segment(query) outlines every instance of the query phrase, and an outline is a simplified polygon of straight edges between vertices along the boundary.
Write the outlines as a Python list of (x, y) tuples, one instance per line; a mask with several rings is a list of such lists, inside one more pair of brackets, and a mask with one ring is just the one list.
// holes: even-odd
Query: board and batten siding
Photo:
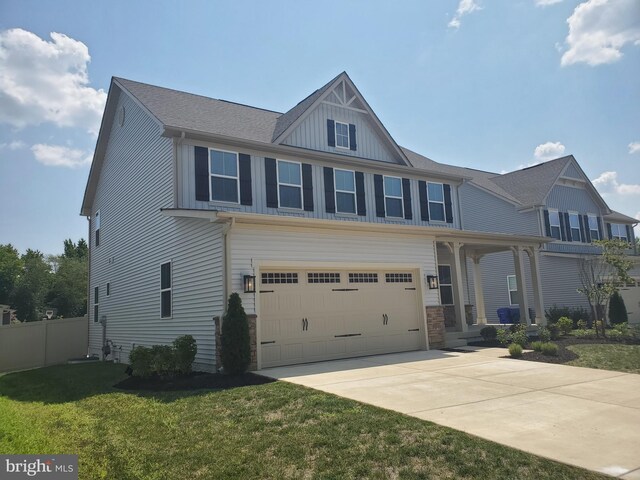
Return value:
[[(372, 119), (369, 115), (337, 106), (322, 103), (314, 110), (284, 139), (283, 144), (314, 150), (329, 152), (392, 163), (400, 163), (398, 152), (394, 151), (383, 141), (378, 133), (371, 126)], [(349, 149), (328, 146), (327, 123), (328, 119), (348, 124), (356, 125), (357, 150), (353, 151)]]
[[(443, 183), (436, 180), (416, 175), (393, 175), (410, 179), (412, 213), (413, 219), (390, 218), (376, 217), (376, 210), (374, 184), (374, 174), (382, 174), (374, 168), (352, 168), (321, 162), (302, 161), (312, 165), (314, 211), (308, 211), (284, 208), (270, 208), (266, 206), (265, 167), (264, 156), (251, 155), (252, 193), (253, 204), (249, 206), (219, 202), (197, 201), (195, 193), (195, 172), (194, 145), (183, 144), (178, 147), (178, 208), (230, 211), (334, 220), (407, 225), (415, 225), (456, 228), (460, 228), (458, 210), (457, 185), (451, 184), (451, 190), (453, 217), (453, 225), (442, 222), (426, 222), (421, 220), (418, 181), (422, 180)], [(364, 172), (366, 215), (362, 216), (352, 214), (326, 213), (323, 166)], [(216, 145), (210, 145), (211, 148), (218, 148), (222, 150), (237, 151), (232, 148)], [(293, 157), (277, 157), (282, 160), (301, 161)]]
[(519, 212), (516, 206), (467, 182), (460, 186), (458, 190), (462, 220), (464, 230), (526, 235), (540, 235), (540, 226), (536, 212)]
[(557, 209), (561, 211), (574, 211), (581, 214), (585, 214), (589, 213), (601, 215), (600, 208), (589, 192), (583, 188), (578, 188), (561, 185), (555, 185), (550, 192), (547, 198), (546, 203), (547, 208)]
[(575, 179), (586, 180), (584, 176), (579, 171), (577, 167), (572, 163), (570, 163), (565, 170), (562, 175), (562, 176)]
[[(230, 231), (232, 274), (231, 290), (239, 292), (247, 313), (255, 313), (257, 294), (243, 293), (243, 275), (254, 274), (257, 262), (268, 261), (297, 262), (304, 269), (307, 262), (336, 262), (335, 268), (349, 268), (350, 264), (359, 263), (375, 264), (376, 268), (385, 268), (382, 264), (406, 264), (421, 268), (423, 274), (433, 274), (436, 270), (433, 238), (418, 236), (405, 236), (370, 233), (359, 233), (313, 229), (266, 227), (236, 225)], [(422, 285), (424, 305), (439, 305), (438, 290), (430, 290)]]
[[(126, 113), (123, 127), (114, 121), (109, 139), (92, 209), (92, 216), (99, 209), (101, 218), (100, 245), (95, 247), (95, 231), (92, 232), (89, 311), (93, 315), (94, 287), (99, 286), (99, 317), (106, 316), (106, 338), (115, 344), (115, 356), (126, 362), (132, 345), (170, 344), (177, 336), (188, 334), (195, 336), (198, 348), (196, 362), (199, 368), (213, 368), (215, 356), (215, 331), (212, 317), (221, 313), (224, 305), (222, 282), (223, 258), (222, 227), (204, 220), (165, 217), (160, 209), (173, 207), (173, 141), (161, 136), (161, 128), (125, 94), (120, 93), (117, 110), (124, 104)], [(160, 318), (160, 264), (172, 261), (172, 318)], [(102, 325), (90, 318), (90, 352), (100, 354), (102, 346)], [(106, 296), (106, 283), (110, 283), (110, 296)]]

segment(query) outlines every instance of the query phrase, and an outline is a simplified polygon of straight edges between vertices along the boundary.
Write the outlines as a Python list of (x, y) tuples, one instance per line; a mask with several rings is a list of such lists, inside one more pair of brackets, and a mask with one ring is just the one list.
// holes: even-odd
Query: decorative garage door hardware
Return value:
[(260, 290), (259, 293), (274, 293), (274, 290)]
[(417, 328), (413, 329), (408, 329), (409, 332), (416, 332), (420, 330)]
[(275, 339), (274, 341), (265, 341), (261, 342), (261, 345), (271, 344), (275, 344), (276, 343)]
[(349, 337), (360, 336), (363, 334), (359, 333), (352, 333), (350, 334), (334, 335), (334, 338)]
[(411, 290), (415, 291), (417, 289), (414, 287), (408, 287), (404, 289), (407, 290)]
[(357, 291), (360, 289), (354, 288), (335, 288), (331, 290), (334, 291)]
[(307, 318), (302, 318), (302, 330), (304, 331), (308, 331), (308, 329), (309, 323)]
[(387, 314), (384, 314), (382, 315), (383, 319), (383, 325), (388, 325), (389, 318)]

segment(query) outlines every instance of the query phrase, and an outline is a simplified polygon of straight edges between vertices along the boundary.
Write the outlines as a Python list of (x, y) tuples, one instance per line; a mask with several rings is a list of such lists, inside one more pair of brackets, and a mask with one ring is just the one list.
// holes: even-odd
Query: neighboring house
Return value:
[[(251, 325), (253, 366), (262, 367), (380, 353), (445, 346), (445, 320), (453, 330), (466, 331), (493, 320), (491, 293), (484, 293), (483, 283), (491, 283), (483, 259), (497, 252), (507, 252), (520, 289), (513, 297), (527, 310), (533, 307), (537, 324), (544, 321), (540, 250), (547, 240), (538, 229), (505, 230), (488, 228), (492, 221), (488, 218), (482, 228), (468, 227), (464, 191), (475, 187), (475, 171), (444, 166), (398, 146), (346, 73), (342, 73), (285, 113), (281, 113), (116, 78), (112, 80), (81, 213), (89, 217), (90, 259), (90, 353), (99, 353), (108, 339), (122, 349), (124, 360), (133, 346), (171, 342), (177, 335), (192, 334), (198, 342), (197, 368), (212, 369), (217, 366), (217, 334), (228, 294), (239, 291)], [(489, 194), (496, 205), (503, 199)]]

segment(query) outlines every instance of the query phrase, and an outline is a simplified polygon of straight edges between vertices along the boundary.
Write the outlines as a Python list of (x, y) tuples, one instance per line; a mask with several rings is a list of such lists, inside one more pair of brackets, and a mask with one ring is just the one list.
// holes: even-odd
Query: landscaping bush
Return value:
[(221, 360), (225, 373), (234, 374), (244, 373), (248, 368), (250, 361), (250, 344), (248, 320), (238, 293), (232, 293), (229, 298), (227, 311), (223, 319), (221, 335)]
[(611, 324), (617, 324), (624, 323), (628, 321), (628, 315), (626, 307), (623, 299), (617, 290), (610, 298), (609, 304), (609, 308), (608, 313)]
[(133, 375), (145, 378), (149, 377), (153, 374), (151, 349), (143, 346), (136, 346), (131, 351), (129, 355), (129, 362)]
[(544, 343), (541, 348), (541, 352), (545, 355), (550, 356), (556, 356), (558, 352), (558, 345), (554, 343), (548, 342), (549, 343)]
[(511, 334), (511, 339), (512, 343), (515, 343), (519, 345), (524, 348), (528, 344), (527, 327), (525, 324), (520, 324), (516, 330)]
[(560, 335), (560, 330), (557, 324), (549, 324), (548, 323), (547, 328), (549, 331), (551, 340), (555, 340), (559, 339)]
[(539, 352), (543, 351), (542, 350), (542, 347), (545, 342), (539, 341), (535, 341), (531, 343), (531, 347), (534, 351)]
[(174, 375), (177, 370), (176, 365), (176, 358), (175, 351), (172, 346), (166, 345), (155, 345), (150, 348), (152, 360), (151, 361), (152, 370), (160, 376), (163, 377)]
[(551, 339), (551, 332), (548, 327), (542, 325), (538, 327), (538, 336), (541, 342), (546, 343), (544, 342), (549, 342)]
[(573, 320), (567, 317), (561, 317), (556, 323), (556, 325), (560, 331), (563, 335), (567, 335), (570, 334), (573, 329), (574, 323), (573, 325)]
[(480, 334), (486, 342), (487, 341), (492, 341), (496, 339), (497, 337), (497, 330), (495, 326), (489, 325), (491, 326), (487, 326), (483, 327), (480, 331)]
[(571, 319), (574, 323), (574, 327), (577, 327), (577, 322), (582, 319), (590, 319), (590, 313), (585, 308), (579, 307), (559, 307), (555, 305), (544, 312), (549, 324), (554, 324), (562, 317), (567, 317)]
[(193, 362), (194, 362), (197, 351), (197, 347), (195, 339), (190, 335), (185, 335), (175, 338), (173, 345), (175, 351), (175, 364), (177, 371), (183, 374), (186, 374), (191, 372)]
[(509, 345), (508, 349), (511, 357), (516, 358), (520, 358), (522, 355), (523, 350), (522, 346), (516, 343), (513, 343)]
[(574, 336), (580, 339), (592, 339), (597, 337), (596, 333), (594, 329), (578, 329), (573, 331)]
[(511, 334), (510, 332), (506, 330), (501, 328), (502, 329), (497, 329), (497, 339), (500, 343), (500, 344), (505, 346), (509, 344), (510, 342)]
[(587, 323), (585, 320), (581, 319), (577, 321), (577, 328), (581, 330), (586, 330), (587, 328)]

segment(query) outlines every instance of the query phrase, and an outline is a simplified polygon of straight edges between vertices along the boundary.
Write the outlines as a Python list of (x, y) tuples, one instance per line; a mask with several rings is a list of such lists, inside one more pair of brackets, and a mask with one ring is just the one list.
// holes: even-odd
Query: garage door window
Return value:
[(385, 273), (385, 281), (388, 283), (409, 283), (413, 282), (411, 273)]
[(298, 273), (286, 272), (275, 272), (273, 273), (263, 273), (261, 278), (262, 284), (298, 284)]
[(349, 273), (349, 283), (378, 283), (378, 273)]
[(308, 275), (308, 284), (327, 283), (340, 283), (340, 273), (328, 272), (309, 272)]

